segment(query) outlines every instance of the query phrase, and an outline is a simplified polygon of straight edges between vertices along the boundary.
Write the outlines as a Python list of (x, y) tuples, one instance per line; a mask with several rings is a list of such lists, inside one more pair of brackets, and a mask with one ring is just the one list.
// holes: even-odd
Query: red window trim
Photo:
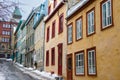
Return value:
[(51, 26), (47, 27), (47, 31), (46, 40), (47, 43), (49, 40), (49, 35), (50, 31), (50, 27)]
[(53, 4), (54, 8), (55, 8), (57, 4), (57, 0), (54, 0), (54, 6)]
[[(64, 14), (62, 13), (59, 17), (59, 26), (58, 30), (59, 28), (58, 32), (59, 34), (63, 32), (63, 28), (64, 24), (63, 26), (64, 20)], [(61, 21), (60, 23), (61, 19), (61, 16), (63, 18), (62, 23), (63, 21), (62, 26), (62, 30), (61, 27)]]
[[(55, 48), (54, 46), (51, 50), (51, 65), (55, 65)], [(54, 50), (54, 54), (53, 52)]]
[(49, 50), (47, 50), (46, 53), (46, 66), (49, 66)]
[[(87, 37), (91, 36), (96, 33), (96, 19), (95, 14), (96, 16), (95, 11), (95, 7), (93, 7), (93, 8), (88, 11), (87, 10), (86, 17), (86, 35)], [(87, 15), (92, 11), (94, 11), (94, 33), (88, 34), (88, 26), (87, 19), (88, 21), (88, 16)]]
[(49, 5), (48, 10), (48, 14), (50, 14), (51, 10), (51, 5)]
[(52, 38), (56, 37), (55, 36), (55, 29), (56, 21), (55, 19), (52, 23)]
[[(97, 76), (97, 67), (96, 54), (96, 47), (93, 47), (89, 48), (86, 50), (87, 54), (86, 53), (87, 61), (87, 75), (90, 76)], [(95, 64), (96, 70), (96, 74), (89, 74), (88, 69), (88, 51), (90, 51), (91, 50), (95, 50)]]
[[(82, 51), (75, 52), (74, 58), (75, 60), (74, 64), (75, 62), (75, 75), (78, 76), (85, 76), (85, 54), (84, 50), (80, 50)], [(83, 51), (84, 59), (84, 74), (78, 74), (80, 75), (76, 74), (76, 54), (82, 53)]]

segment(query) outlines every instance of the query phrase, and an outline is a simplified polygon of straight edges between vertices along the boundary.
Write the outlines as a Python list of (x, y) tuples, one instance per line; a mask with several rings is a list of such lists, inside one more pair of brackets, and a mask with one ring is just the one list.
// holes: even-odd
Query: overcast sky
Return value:
[(26, 19), (33, 8), (34, 8), (38, 7), (41, 3), (45, 1), (46, 0), (20, 0), (18, 1), (23, 4), (20, 5), (22, 16), (23, 16), (22, 19)]

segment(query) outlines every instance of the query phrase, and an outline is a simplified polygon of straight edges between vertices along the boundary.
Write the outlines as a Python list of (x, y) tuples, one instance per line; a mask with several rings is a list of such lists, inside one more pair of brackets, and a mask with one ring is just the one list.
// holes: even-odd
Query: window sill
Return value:
[(69, 43), (67, 41), (67, 45), (71, 45), (73, 42), (73, 41)]
[(78, 41), (84, 39), (82, 37), (78, 39), (75, 40)]
[(95, 32), (94, 32), (90, 34), (87, 34), (87, 37), (91, 36), (95, 34)]
[(101, 31), (108, 29), (114, 26), (112, 25), (114, 24), (110, 24), (110, 25), (104, 27), (104, 29), (101, 25)]

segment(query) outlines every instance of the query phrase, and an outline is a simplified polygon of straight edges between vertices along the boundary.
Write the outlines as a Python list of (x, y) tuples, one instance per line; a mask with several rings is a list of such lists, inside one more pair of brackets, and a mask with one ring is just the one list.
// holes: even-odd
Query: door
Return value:
[(68, 54), (70, 55), (67, 55), (67, 80), (73, 80), (72, 77), (72, 68), (73, 70), (72, 65), (72, 54)]
[(62, 51), (63, 53), (62, 49), (63, 51), (62, 43), (61, 43), (59, 44), (58, 45), (58, 75), (62, 75)]

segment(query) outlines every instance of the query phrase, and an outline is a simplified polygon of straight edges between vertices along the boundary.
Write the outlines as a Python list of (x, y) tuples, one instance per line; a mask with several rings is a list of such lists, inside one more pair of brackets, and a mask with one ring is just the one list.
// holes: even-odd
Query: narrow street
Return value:
[(0, 80), (37, 80), (39, 79), (35, 79), (28, 75), (24, 73), (15, 67), (14, 63), (13, 65), (11, 61), (1, 60), (0, 61)]

